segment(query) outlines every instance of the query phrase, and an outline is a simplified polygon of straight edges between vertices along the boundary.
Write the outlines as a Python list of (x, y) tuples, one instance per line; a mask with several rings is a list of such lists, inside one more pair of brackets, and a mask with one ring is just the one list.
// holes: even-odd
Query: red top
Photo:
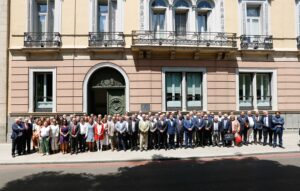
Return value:
[[(101, 140), (105, 139), (104, 138), (104, 125), (103, 124), (95, 124), (94, 127), (94, 138), (96, 141)], [(98, 125), (102, 127), (98, 130)], [(102, 135), (99, 135), (100, 134)]]

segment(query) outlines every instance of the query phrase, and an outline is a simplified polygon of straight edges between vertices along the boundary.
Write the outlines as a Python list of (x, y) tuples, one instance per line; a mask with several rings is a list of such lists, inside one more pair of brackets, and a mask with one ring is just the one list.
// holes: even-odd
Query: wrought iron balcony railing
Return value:
[(166, 31), (162, 31), (158, 32), (154, 31), (133, 31), (133, 37), (132, 41), (133, 45), (154, 46), (180, 46), (203, 47), (223, 47), (234, 48), (237, 46), (236, 39), (236, 33), (210, 32), (186, 32)]
[(298, 36), (297, 39), (297, 48), (300, 49), (300, 36)]
[(61, 45), (61, 37), (60, 33), (56, 32), (25, 32), (24, 35), (24, 46), (27, 47), (35, 47), (35, 48), (39, 47), (43, 48), (44, 47), (60, 47)]
[(89, 35), (89, 47), (96, 47), (94, 48), (103, 47), (124, 47), (125, 45), (124, 34), (121, 32), (90, 32)]
[(263, 49), (268, 50), (273, 49), (273, 37), (270, 35), (243, 35), (240, 37), (241, 45), (241, 49)]

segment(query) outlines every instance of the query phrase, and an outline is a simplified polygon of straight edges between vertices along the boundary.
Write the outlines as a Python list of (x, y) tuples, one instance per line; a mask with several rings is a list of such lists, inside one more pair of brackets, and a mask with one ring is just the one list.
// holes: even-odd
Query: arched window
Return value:
[(165, 28), (166, 22), (166, 11), (167, 5), (165, 1), (163, 0), (155, 0), (151, 2), (150, 19), (151, 27), (150, 25), (150, 30), (154, 31), (155, 32), (164, 31), (166, 27)]
[(175, 15), (174, 13), (175, 19), (175, 32), (177, 36), (184, 36), (186, 35), (187, 27), (188, 13), (190, 5), (189, 4), (186, 0), (177, 0), (179, 1), (175, 1), (174, 5)]
[(213, 4), (211, 1), (203, 0), (202, 0), (198, 2), (197, 7), (197, 28), (198, 32), (208, 32), (208, 18), (211, 13), (212, 10), (214, 5)]

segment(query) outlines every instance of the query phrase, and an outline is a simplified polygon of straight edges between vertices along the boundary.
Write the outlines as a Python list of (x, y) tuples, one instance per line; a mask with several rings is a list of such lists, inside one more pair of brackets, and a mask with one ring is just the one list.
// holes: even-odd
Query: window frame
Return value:
[(51, 112), (55, 113), (56, 111), (56, 78), (57, 80), (56, 73), (56, 68), (30, 68), (29, 71), (29, 107), (28, 112), (31, 113), (36, 112), (35, 109), (35, 99), (34, 101), (35, 93), (35, 79), (34, 79), (36, 75), (34, 74), (39, 73), (52, 73), (52, 110)]
[(267, 73), (271, 74), (271, 82), (270, 87), (271, 85), (271, 91), (272, 101), (271, 103), (272, 111), (274, 111), (278, 110), (277, 85), (277, 70), (275, 69), (263, 69), (241, 68), (237, 68), (236, 71), (236, 111), (240, 111), (239, 96), (239, 74), (242, 73), (252, 73), (253, 75), (252, 85), (253, 101), (253, 108), (254, 110), (258, 110), (257, 97), (257, 87), (256, 74)]
[(187, 86), (186, 73), (190, 73), (197, 72), (201, 73), (202, 77), (202, 109), (203, 111), (207, 111), (207, 70), (206, 68), (196, 67), (162, 67), (162, 109), (163, 111), (167, 111), (166, 96), (166, 73), (169, 72), (178, 72), (182, 73), (181, 83), (182, 91), (182, 111), (187, 111), (188, 107), (187, 106)]

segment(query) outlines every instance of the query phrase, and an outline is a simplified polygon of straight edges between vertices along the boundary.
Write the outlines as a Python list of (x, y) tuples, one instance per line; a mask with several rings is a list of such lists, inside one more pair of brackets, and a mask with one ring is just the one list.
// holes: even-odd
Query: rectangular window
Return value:
[(190, 73), (186, 73), (186, 86), (187, 90), (186, 91), (187, 109), (190, 110), (197, 110), (202, 109), (202, 73), (196, 72), (188, 72)]
[(35, 112), (52, 111), (53, 105), (53, 74), (48, 72), (46, 73), (39, 72), (35, 72), (34, 75), (34, 104), (35, 108), (34, 110)]
[(247, 5), (247, 29), (246, 34), (249, 35), (261, 35), (261, 17), (260, 19), (261, 6), (259, 5)]
[(207, 14), (198, 14), (198, 20), (197, 18), (198, 24), (198, 32), (207, 32)]
[(108, 4), (106, 3), (100, 2), (98, 5), (98, 32), (108, 32)]
[(166, 104), (167, 110), (171, 111), (172, 110), (177, 110), (182, 108), (182, 73), (178, 72), (170, 72), (166, 73)]
[(184, 36), (186, 35), (187, 19), (187, 13), (176, 12), (175, 15), (175, 31), (177, 36)]
[(37, 13), (32, 14), (37, 16), (33, 19), (36, 19), (35, 24), (35, 26), (33, 26), (34, 31), (32, 32), (37, 32), (41, 33), (48, 32), (53, 32), (54, 30), (54, 10), (55, 4), (54, 0), (37, 0), (35, 5), (32, 7), (36, 7), (36, 10), (31, 10)]
[(267, 108), (271, 107), (271, 99), (272, 101), (271, 92), (271, 74), (265, 74), (261, 73), (256, 75), (256, 84), (257, 82), (256, 88), (257, 100), (257, 104), (258, 108)]
[(272, 95), (271, 90), (272, 74), (270, 73), (240, 73), (239, 76), (239, 103), (240, 109), (264, 109), (271, 110), (272, 108)]
[(252, 84), (253, 80), (252, 78), (252, 74), (247, 73), (243, 73), (239, 75), (239, 103), (241, 108), (246, 108), (253, 109), (253, 101)]

